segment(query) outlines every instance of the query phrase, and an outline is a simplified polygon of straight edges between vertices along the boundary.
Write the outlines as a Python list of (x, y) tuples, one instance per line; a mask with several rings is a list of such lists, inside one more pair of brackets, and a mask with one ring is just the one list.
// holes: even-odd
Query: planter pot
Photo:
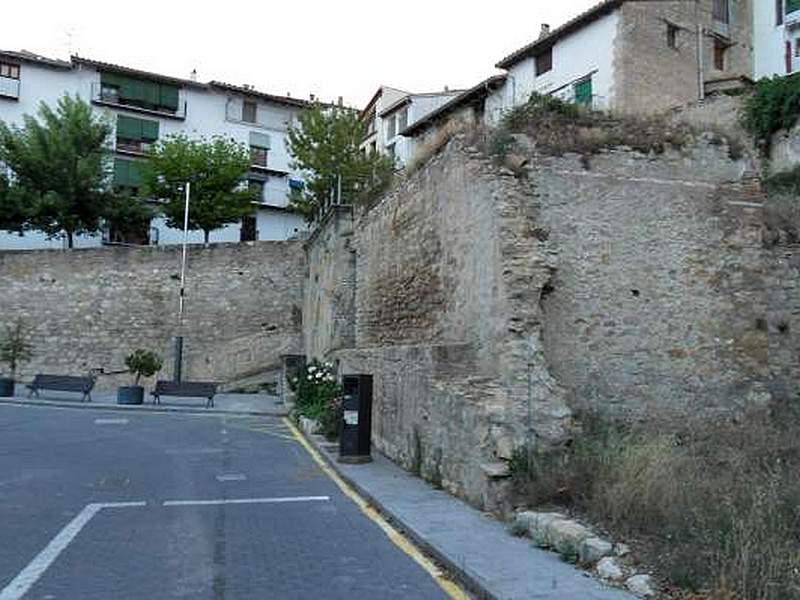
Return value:
[(117, 403), (121, 405), (138, 405), (143, 404), (144, 396), (144, 388), (140, 386), (128, 386), (124, 387), (118, 387)]
[(10, 397), (14, 396), (14, 385), (15, 383), (13, 379), (5, 378), (0, 378), (0, 397)]

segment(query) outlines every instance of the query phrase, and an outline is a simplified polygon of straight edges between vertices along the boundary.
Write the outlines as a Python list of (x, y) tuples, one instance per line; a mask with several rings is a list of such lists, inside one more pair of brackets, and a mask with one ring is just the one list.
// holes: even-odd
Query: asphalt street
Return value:
[(35, 599), (101, 600), (122, 599), (433, 599), (448, 598), (433, 578), (397, 546), (325, 474), (279, 419), (271, 418), (166, 414), (132, 414), (106, 411), (0, 406), (0, 600)]

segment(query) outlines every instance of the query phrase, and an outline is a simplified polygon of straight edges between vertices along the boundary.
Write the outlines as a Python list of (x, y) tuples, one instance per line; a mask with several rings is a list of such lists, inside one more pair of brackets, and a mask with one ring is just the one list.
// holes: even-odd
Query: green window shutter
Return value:
[(128, 167), (129, 185), (132, 187), (140, 187), (142, 183), (142, 179), (140, 170), (139, 165), (136, 161), (130, 161)]
[(271, 140), (268, 134), (254, 132), (250, 132), (249, 137), (249, 146), (254, 147), (261, 148), (269, 150), (271, 147)]
[(177, 111), (179, 106), (179, 88), (171, 85), (161, 84), (159, 87), (159, 106), (175, 111)]
[(575, 103), (585, 106), (591, 107), (592, 103), (593, 90), (592, 89), (592, 79), (588, 79), (583, 81), (576, 83), (574, 87)]
[(133, 140), (137, 140), (141, 139), (142, 131), (141, 120), (121, 115), (118, 115), (117, 122), (117, 137), (120, 138)]
[(114, 165), (114, 185), (120, 187), (140, 187), (142, 180), (138, 164), (135, 161), (116, 158)]
[(800, 0), (786, 0), (786, 14), (789, 14), (795, 11), (800, 10)]
[(147, 141), (154, 141), (158, 139), (159, 133), (159, 122), (155, 121), (143, 120), (141, 122), (141, 139)]
[(114, 166), (114, 178), (113, 182), (115, 186), (119, 186), (123, 187), (128, 185), (129, 177), (129, 167), (130, 161), (127, 161), (119, 159), (115, 159)]
[(160, 105), (159, 84), (151, 82), (142, 82), (142, 100), (148, 107), (157, 107)]

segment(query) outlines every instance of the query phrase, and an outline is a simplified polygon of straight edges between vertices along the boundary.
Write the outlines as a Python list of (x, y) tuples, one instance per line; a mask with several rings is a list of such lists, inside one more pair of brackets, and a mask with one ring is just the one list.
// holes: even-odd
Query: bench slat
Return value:
[(90, 393), (96, 383), (92, 377), (63, 375), (37, 374), (34, 378), (31, 384), (27, 386), (31, 391), (31, 393), (38, 395), (38, 390), (46, 390), (68, 392), (82, 393), (85, 400), (90, 400)]
[(207, 397), (215, 395), (217, 384), (212, 382), (198, 382), (186, 381), (182, 382), (162, 381), (157, 381), (154, 393), (158, 395), (183, 396), (190, 397)]

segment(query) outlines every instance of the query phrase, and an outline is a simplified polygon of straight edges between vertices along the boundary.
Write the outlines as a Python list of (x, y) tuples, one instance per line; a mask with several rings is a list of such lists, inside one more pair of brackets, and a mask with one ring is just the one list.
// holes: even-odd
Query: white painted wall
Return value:
[[(756, 0), (753, 7), (754, 73), (756, 79), (786, 74), (785, 42), (790, 41), (794, 49), (796, 38), (800, 37), (800, 10), (785, 16), (783, 25), (776, 25), (776, 3), (772, 0)], [(800, 71), (800, 61), (797, 57), (793, 59), (793, 72)]]
[(397, 119), (403, 108), (408, 108), (407, 126), (411, 125), (457, 96), (461, 92), (444, 92), (439, 94), (409, 95), (410, 103), (384, 116), (381, 120), (381, 129), (384, 133), (384, 146), (388, 148), (392, 143), (395, 147), (395, 155), (398, 167), (405, 167), (413, 156), (415, 148), (414, 141), (399, 134), (401, 127), (395, 127), (395, 136), (391, 138), (387, 137), (389, 119)]
[(571, 101), (572, 83), (591, 75), (596, 108), (607, 108), (613, 106), (613, 51), (620, 11), (613, 11), (556, 42), (553, 48), (553, 69), (539, 76), (535, 76), (535, 61), (533, 57), (526, 58), (509, 68), (506, 84), (488, 98), (485, 116), (486, 121), (491, 124), (497, 123), (504, 112), (527, 101), (532, 93), (553, 94)]
[[(187, 101), (186, 120), (139, 114), (106, 106), (93, 105), (93, 109), (106, 117), (115, 125), (118, 114), (159, 121), (159, 138), (172, 134), (183, 133), (192, 138), (208, 137), (221, 135), (249, 145), (250, 132), (268, 134), (272, 140), (267, 166), (286, 175), (269, 174), (265, 186), (263, 202), (270, 205), (284, 207), (288, 204), (289, 178), (302, 179), (291, 167), (287, 144), (288, 125), (293, 122), (299, 109), (258, 101), (257, 124), (243, 122), (235, 117), (241, 114), (242, 95), (214, 89), (184, 88), (181, 98)], [(100, 84), (100, 72), (82, 65), (67, 71), (26, 63), (21, 63), (20, 96), (18, 101), (0, 98), (0, 119), (11, 124), (22, 124), (24, 114), (35, 114), (42, 100), (53, 107), (65, 93), (77, 94), (87, 101), (91, 101), (93, 88)], [(306, 228), (302, 216), (260, 207), (257, 214), (257, 226), (260, 240), (281, 240), (295, 235)], [(62, 239), (48, 240), (38, 232), (28, 232), (22, 237), (12, 232), (0, 231), (0, 249), (56, 248), (65, 247)], [(166, 227), (163, 219), (155, 219), (152, 226), (159, 230), (158, 239), (160, 244), (179, 243), (183, 235)], [(239, 241), (240, 226), (235, 224), (212, 233), (212, 241)], [(101, 236), (83, 236), (75, 243), (83, 246), (97, 246), (101, 244)]]

